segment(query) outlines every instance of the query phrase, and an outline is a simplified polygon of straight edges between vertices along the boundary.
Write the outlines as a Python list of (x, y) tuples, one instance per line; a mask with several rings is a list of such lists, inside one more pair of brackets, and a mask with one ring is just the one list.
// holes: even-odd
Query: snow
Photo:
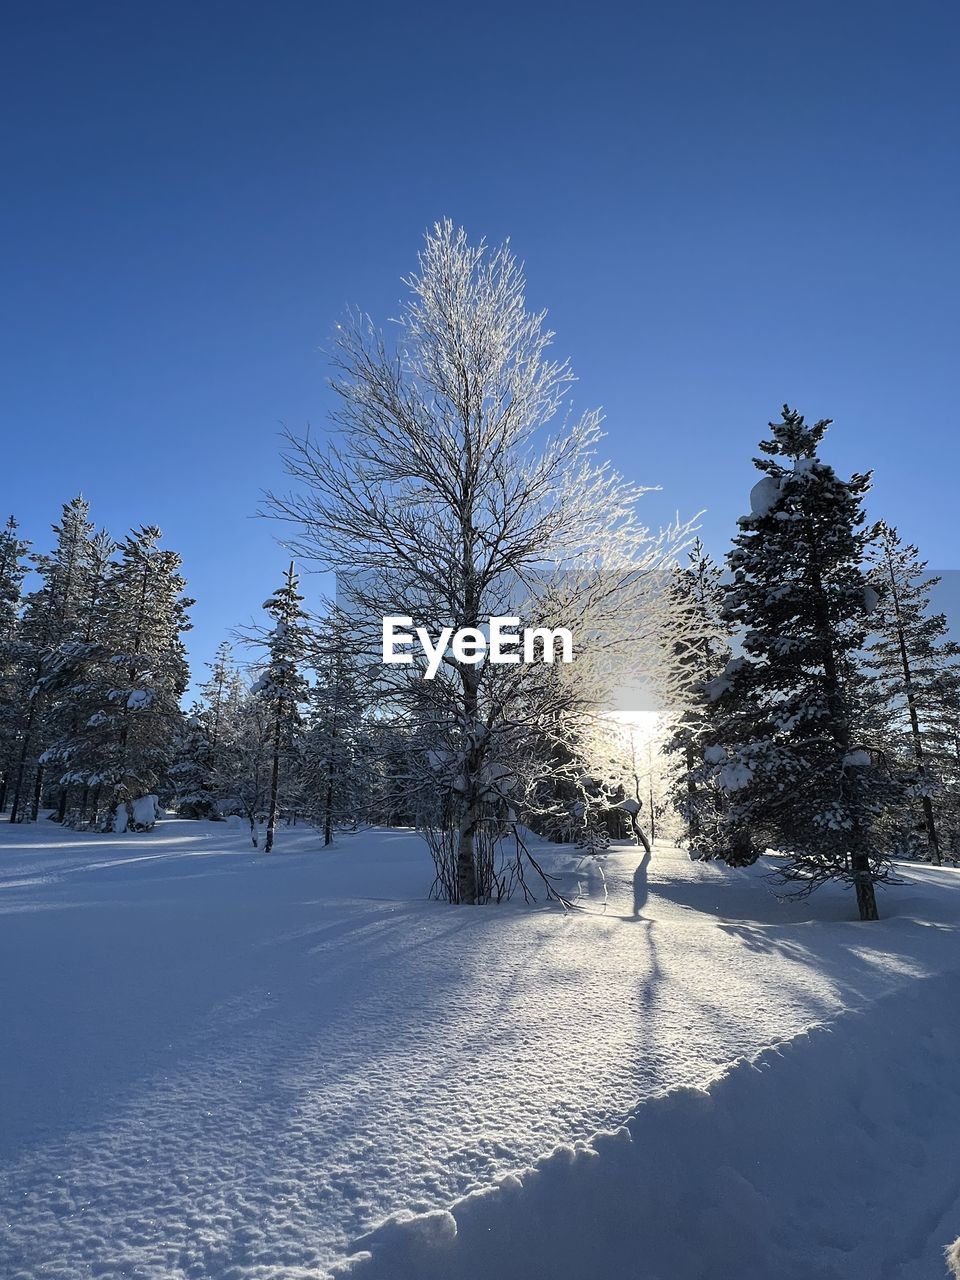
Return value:
[(862, 768), (869, 767), (872, 762), (871, 756), (869, 751), (862, 749), (857, 749), (847, 753), (844, 757), (842, 763), (844, 768)]
[[(334, 1273), (352, 1280), (525, 1280), (533, 1274), (557, 1280), (628, 1276), (683, 1280), (730, 1276), (742, 1280), (845, 1280), (851, 1277), (920, 1277), (944, 1275), (940, 1256), (960, 1220), (955, 1148), (960, 1125), (960, 1086), (955, 1067), (960, 1006), (956, 974), (928, 977), (833, 1026), (816, 1026), (790, 1041), (739, 1061), (702, 1088), (683, 1087), (644, 1101), (618, 1129), (597, 1134), (588, 1143), (562, 1147), (506, 1184), (459, 1199), (445, 1214), (394, 1219), (356, 1242), (357, 1256)], [(915, 1177), (932, 1193), (925, 1207), (911, 1184)], [(894, 1205), (903, 1217), (892, 1229), (886, 1215)]]
[(753, 770), (748, 762), (736, 760), (724, 765), (720, 770), (718, 776), (718, 781), (722, 790), (728, 793), (734, 793), (750, 785), (753, 780)]
[(155, 794), (151, 794), (137, 798), (130, 802), (130, 820), (135, 826), (148, 829), (153, 827), (160, 814), (160, 808), (158, 798)]
[(780, 498), (780, 488), (778, 480), (773, 476), (765, 475), (751, 488), (750, 499), (751, 517), (756, 518), (762, 518), (769, 514)]
[[(609, 900), (604, 911), (600, 878), (578, 874), (587, 910), (566, 915), (552, 908), (452, 908), (423, 900), (433, 872), (421, 841), (410, 832), (379, 831), (341, 837), (330, 852), (310, 829), (282, 829), (269, 859), (227, 824), (161, 820), (151, 833), (96, 836), (63, 831), (51, 822), (0, 828), (0, 1004), (8, 1050), (0, 1056), (0, 1276), (13, 1280), (313, 1280), (347, 1264), (359, 1280), (543, 1276), (689, 1280), (710, 1273), (746, 1280), (903, 1280), (943, 1274), (943, 1249), (960, 1231), (954, 1136), (960, 1131), (957, 932), (960, 925), (960, 872), (909, 866), (905, 886), (881, 892), (881, 923), (854, 924), (851, 894), (830, 888), (803, 902), (781, 902), (768, 891), (765, 866), (730, 870), (660, 844), (649, 862), (628, 846), (601, 855)], [(571, 867), (571, 849), (537, 845), (537, 857), (554, 868)]]

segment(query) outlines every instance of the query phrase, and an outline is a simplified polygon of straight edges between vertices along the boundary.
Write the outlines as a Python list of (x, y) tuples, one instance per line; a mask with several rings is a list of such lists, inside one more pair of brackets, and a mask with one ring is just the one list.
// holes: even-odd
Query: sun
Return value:
[(617, 710), (609, 713), (608, 718), (626, 729), (634, 740), (639, 744), (657, 741), (663, 737), (662, 718), (660, 712), (649, 710)]

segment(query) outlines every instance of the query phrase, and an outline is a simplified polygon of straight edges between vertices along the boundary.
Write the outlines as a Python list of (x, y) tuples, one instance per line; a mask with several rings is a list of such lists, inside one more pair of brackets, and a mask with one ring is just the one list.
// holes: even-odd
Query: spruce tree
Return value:
[(19, 744), (13, 769), (11, 823), (36, 818), (43, 788), (44, 756), (52, 729), (48, 715), (58, 693), (72, 678), (83, 655), (77, 646), (82, 624), (82, 605), (88, 597), (93, 525), (89, 518), (89, 504), (80, 495), (63, 506), (61, 521), (52, 528), (57, 540), (52, 552), (33, 557), (33, 565), (41, 579), (40, 587), (27, 595), (20, 632), (19, 715), (18, 734)]
[(272, 751), (268, 817), (264, 851), (270, 853), (273, 847), (280, 800), (282, 766), (292, 764), (299, 751), (302, 725), (301, 708), (307, 697), (307, 683), (303, 675), (307, 644), (306, 615), (302, 608), (303, 598), (299, 591), (295, 566), (291, 562), (283, 584), (264, 604), (263, 608), (273, 619), (274, 624), (262, 642), (267, 651), (265, 667), (254, 688), (255, 693), (268, 709)]
[(718, 702), (718, 744), (710, 753), (711, 773), (725, 796), (726, 820), (741, 841), (768, 842), (787, 856), (782, 874), (809, 889), (836, 878), (854, 885), (861, 920), (877, 919), (875, 882), (889, 877), (889, 861), (874, 839), (879, 817), (886, 805), (900, 801), (902, 790), (884, 769), (871, 745), (857, 738), (857, 663), (866, 635), (867, 582), (861, 565), (874, 531), (866, 528), (862, 503), (871, 483), (868, 473), (842, 480), (817, 452), (830, 420), (807, 426), (800, 414), (784, 406), (781, 422), (773, 423), (755, 464), (763, 476), (751, 492), (751, 514), (743, 518), (727, 562), (732, 578), (726, 592), (724, 615), (742, 631), (743, 656), (731, 659), (722, 673), (708, 685), (708, 694)]
[(83, 787), (87, 799), (76, 821), (111, 826), (122, 824), (129, 803), (149, 794), (173, 797), (167, 773), (174, 760), (183, 717), (179, 703), (189, 677), (182, 635), (190, 626), (187, 610), (193, 602), (186, 597), (179, 556), (158, 546), (162, 535), (155, 526), (143, 526), (131, 533), (120, 548), (118, 560), (110, 565), (97, 615), (98, 643), (86, 677), (85, 714), (72, 740), (63, 742), (58, 750), (70, 761), (70, 781)]
[(5, 808), (11, 773), (16, 761), (19, 729), (19, 704), (20, 682), (18, 678), (23, 656), (20, 642), (22, 589), (27, 567), (25, 559), (30, 545), (19, 537), (17, 520), (11, 515), (5, 527), (0, 533), (0, 814)]
[(876, 713), (892, 735), (895, 750), (897, 737), (904, 739), (913, 767), (912, 793), (922, 813), (922, 824), (929, 860), (940, 865), (941, 848), (934, 802), (940, 792), (937, 741), (945, 673), (960, 654), (960, 646), (949, 639), (946, 616), (930, 612), (930, 592), (941, 580), (930, 575), (915, 546), (903, 543), (896, 529), (881, 523), (872, 556), (875, 566), (869, 578), (877, 593), (878, 605), (871, 619), (871, 630), (877, 634), (868, 651), (869, 690)]
[(335, 825), (347, 822), (357, 823), (364, 806), (364, 791), (369, 787), (371, 746), (365, 716), (370, 702), (369, 671), (362, 658), (362, 643), (347, 615), (332, 605), (313, 639), (311, 660), (316, 675), (308, 699), (308, 730), (304, 738), (302, 787), (306, 812), (321, 829), (325, 846), (332, 844)]
[(114, 570), (113, 557), (117, 549), (115, 542), (104, 529), (88, 538), (87, 555), (72, 637), (55, 698), (51, 699), (45, 719), (47, 744), (42, 759), (50, 785), (51, 801), (56, 803), (56, 818), (73, 826), (84, 825), (90, 794), (89, 776), (84, 766), (83, 749), (87, 720), (98, 712), (99, 672), (106, 635), (105, 600), (110, 579)]
[(231, 644), (223, 640), (216, 650), (213, 662), (208, 664), (210, 675), (200, 687), (200, 697), (184, 719), (176, 752), (176, 763), (171, 767), (170, 775), (174, 785), (176, 810), (185, 817), (214, 819), (220, 816), (219, 801), (230, 797), (233, 788), (225, 784), (228, 772), (226, 765), (232, 731), (235, 727), (238, 703), (247, 692), (233, 662)]
[(713, 741), (716, 703), (707, 696), (707, 686), (725, 666), (730, 656), (730, 624), (723, 614), (724, 594), (721, 571), (697, 538), (692, 547), (686, 564), (677, 568), (669, 585), (672, 611), (677, 620), (669, 666), (670, 676), (665, 693), (669, 724), (665, 751), (678, 758), (680, 765), (672, 800), (686, 824), (690, 852), (703, 860), (732, 854), (722, 843), (721, 794), (703, 757)]

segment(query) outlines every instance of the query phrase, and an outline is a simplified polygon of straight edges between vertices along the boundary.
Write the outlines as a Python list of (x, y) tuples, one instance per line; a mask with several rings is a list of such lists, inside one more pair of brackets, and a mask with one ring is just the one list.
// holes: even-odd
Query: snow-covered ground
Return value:
[[(344, 1272), (361, 1280), (564, 1279), (908, 1280), (942, 1276), (941, 1248), (960, 1231), (960, 873), (910, 867), (906, 886), (882, 893), (880, 924), (853, 923), (851, 895), (827, 889), (802, 904), (777, 901), (758, 868), (731, 872), (659, 846), (647, 867), (632, 848), (606, 854), (607, 906), (596, 875), (582, 875), (584, 912), (511, 906), (459, 910), (423, 900), (433, 874), (420, 840), (404, 831), (349, 835), (325, 853), (310, 830), (285, 831), (269, 858), (224, 825), (168, 821), (144, 836), (98, 837), (0, 823), (0, 1036), (0, 1275), (6, 1280), (185, 1280), (317, 1280), (352, 1247), (361, 1251)], [(361, 1236), (395, 1213), (417, 1216)]]

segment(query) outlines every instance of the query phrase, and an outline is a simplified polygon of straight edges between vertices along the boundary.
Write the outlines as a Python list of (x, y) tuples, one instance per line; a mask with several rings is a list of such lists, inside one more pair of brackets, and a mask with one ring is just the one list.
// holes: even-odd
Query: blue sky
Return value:
[(810, 416), (836, 419), (824, 452), (841, 470), (876, 468), (872, 511), (898, 524), (938, 568), (960, 565), (955, 503), (960, 93), (960, 13), (952, 1), (765, 3), (395, 5), (378, 1), (358, 7), (315, 3), (6, 4), (0, 68), (3, 101), (0, 503), (42, 547), (62, 501), (81, 489), (117, 537), (133, 524), (156, 521), (182, 556), (196, 603), (191, 648), (201, 664), (230, 627), (247, 622), (278, 581), (285, 562), (272, 525), (254, 517), (263, 488), (282, 486), (277, 431), (322, 422), (330, 405), (323, 348), (347, 303), (385, 319), (395, 311), (425, 227), (445, 214), (493, 242), (508, 236), (527, 265), (530, 304), (548, 307), (560, 354), (569, 354), (579, 375), (576, 403), (605, 406), (610, 457), (633, 478), (665, 489), (648, 500), (650, 522), (706, 508), (704, 539), (721, 555), (747, 502), (756, 442), (785, 399)]

